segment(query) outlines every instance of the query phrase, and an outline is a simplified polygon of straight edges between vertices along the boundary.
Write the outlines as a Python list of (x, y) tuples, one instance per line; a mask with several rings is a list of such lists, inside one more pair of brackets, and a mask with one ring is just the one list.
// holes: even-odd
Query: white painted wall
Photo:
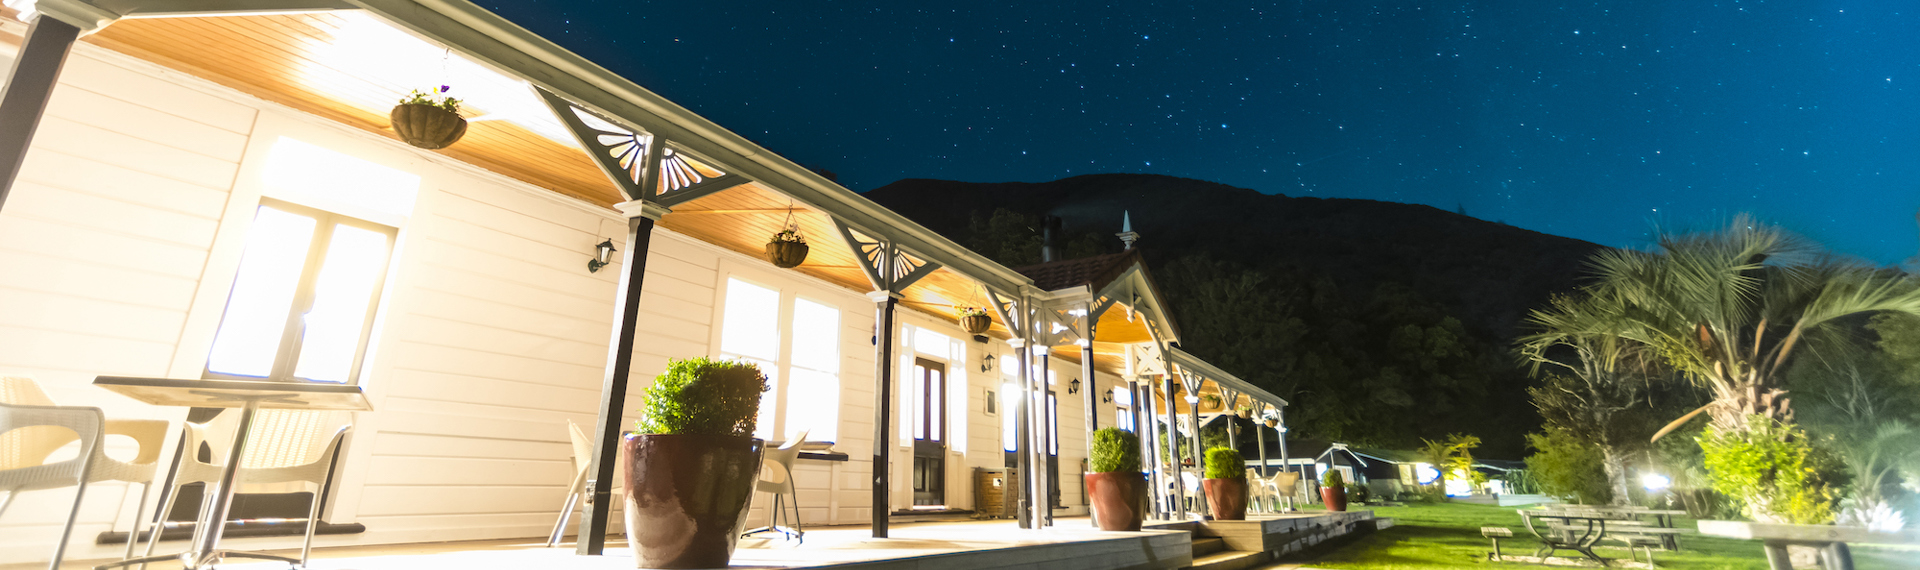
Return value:
[[(583, 267), (596, 242), (624, 239), (624, 220), (605, 210), (380, 137), (249, 97), (198, 79), (87, 45), (77, 46), (28, 156), (25, 170), (0, 214), (0, 374), (33, 376), (60, 404), (102, 407), (110, 417), (184, 419), (184, 409), (149, 406), (89, 385), (96, 375), (198, 377), (226, 300), (255, 207), (265, 195), (335, 210), (340, 206), (286, 195), (262, 183), (264, 163), (275, 141), (288, 137), (416, 175), (423, 181), (412, 215), (384, 219), (401, 229), (363, 382), (377, 411), (358, 414), (328, 521), (365, 523), (367, 533), (318, 537), (319, 546), (545, 536), (557, 515), (570, 475), (567, 419), (592, 430), (607, 353), (619, 264), (589, 274)], [(628, 409), (637, 408), (640, 392), (671, 358), (715, 354), (724, 282), (735, 273), (842, 308), (840, 442), (850, 462), (803, 462), (796, 475), (806, 524), (866, 523), (869, 519), (874, 362), (873, 305), (864, 295), (664, 230), (656, 230), (649, 255)], [(900, 321), (963, 340), (967, 356), (949, 367), (967, 372), (963, 400), (966, 438), (949, 460), (949, 505), (972, 507), (972, 466), (1001, 466), (998, 418), (983, 415), (983, 392), (999, 389), (1002, 370), (979, 372), (982, 355), (1012, 353), (1005, 343), (977, 344), (949, 321), (902, 309)], [(72, 490), (26, 492), (0, 522), (0, 564), (47, 559)], [(129, 528), (137, 490), (107, 483), (90, 488), (69, 559), (115, 558), (117, 549), (91, 545), (99, 532)], [(1084, 449), (1079, 396), (1065, 394), (1064, 382), (1079, 374), (1071, 363), (1055, 361), (1060, 379), (1065, 514), (1084, 513), (1077, 474)], [(238, 549), (297, 546), (293, 537), (232, 540)], [(905, 489), (909, 453), (895, 447), (895, 489)], [(113, 454), (128, 458), (133, 449), (116, 443)]]

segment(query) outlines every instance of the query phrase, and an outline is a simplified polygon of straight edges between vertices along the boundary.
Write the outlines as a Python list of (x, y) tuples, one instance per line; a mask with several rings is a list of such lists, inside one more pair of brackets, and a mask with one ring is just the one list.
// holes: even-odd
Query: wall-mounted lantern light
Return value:
[(1081, 385), (1081, 381), (1077, 379), (1069, 381), (1068, 392), (1069, 394), (1073, 394), (1077, 393)]
[(983, 356), (980, 368), (981, 372), (984, 373), (990, 372), (993, 368), (996, 359), (994, 354), (987, 354)]
[(587, 266), (590, 272), (596, 272), (601, 268), (609, 264), (611, 256), (616, 250), (613, 245), (610, 238), (595, 246), (597, 251), (594, 257), (588, 261)]

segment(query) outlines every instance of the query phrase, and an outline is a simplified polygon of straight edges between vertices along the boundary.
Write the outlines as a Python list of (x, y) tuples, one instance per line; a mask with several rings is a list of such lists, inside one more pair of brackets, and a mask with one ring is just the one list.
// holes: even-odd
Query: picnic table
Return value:
[(1656, 537), (1664, 550), (1678, 551), (1677, 535), (1692, 532), (1684, 529), (1669, 531), (1655, 529), (1674, 529), (1673, 516), (1687, 514), (1682, 510), (1671, 510), (1653, 509), (1641, 506), (1552, 505), (1547, 505), (1540, 508), (1545, 511), (1583, 514), (1602, 517), (1615, 521), (1616, 527), (1632, 527), (1644, 524), (1641, 517), (1651, 517), (1653, 526), (1632, 530), (1623, 529), (1617, 532), (1624, 534), (1650, 535)]
[[(1605, 566), (1606, 560), (1593, 552), (1592, 547), (1606, 535), (1607, 521), (1614, 520), (1605, 515), (1567, 511), (1551, 511), (1539, 509), (1517, 509), (1527, 530), (1542, 541), (1543, 546), (1535, 552), (1535, 557), (1544, 559), (1560, 549), (1574, 550)], [(1534, 518), (1544, 519), (1537, 526)]]
[(1700, 533), (1713, 536), (1762, 541), (1770, 568), (1777, 570), (1791, 570), (1792, 566), (1787, 547), (1791, 545), (1812, 546), (1823, 550), (1826, 570), (1852, 570), (1853, 566), (1848, 543), (1920, 545), (1920, 531), (1875, 531), (1862, 527), (1846, 526), (1777, 524), (1736, 521), (1701, 520), (1698, 524)]

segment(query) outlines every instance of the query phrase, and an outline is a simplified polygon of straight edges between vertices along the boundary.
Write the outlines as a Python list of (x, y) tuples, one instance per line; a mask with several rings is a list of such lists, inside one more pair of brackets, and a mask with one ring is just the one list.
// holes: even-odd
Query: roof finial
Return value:
[(1123, 211), (1123, 227), (1121, 233), (1115, 234), (1123, 241), (1126, 250), (1132, 250), (1134, 244), (1139, 238), (1139, 234), (1133, 231), (1131, 227), (1130, 215), (1130, 211)]

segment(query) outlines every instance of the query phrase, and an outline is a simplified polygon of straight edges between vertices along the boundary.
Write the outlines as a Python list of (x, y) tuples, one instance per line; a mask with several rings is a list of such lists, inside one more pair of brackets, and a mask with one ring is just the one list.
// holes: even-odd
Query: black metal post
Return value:
[(628, 388), (636, 330), (651, 234), (656, 220), (643, 216), (630, 217), (615, 311), (617, 321), (610, 349), (595, 432), (596, 444), (591, 466), (591, 500), (587, 516), (582, 518), (577, 541), (577, 555), (601, 555), (604, 550), (612, 503), (611, 495)]
[(43, 15), (35, 18), (29, 27), (4, 87), (0, 91), (0, 208), (4, 208), (7, 196), (18, 177), (30, 144), (73, 43), (80, 34), (76, 26)]
[(890, 476), (890, 453), (892, 445), (891, 409), (894, 362), (892, 353), (895, 309), (899, 297), (892, 292), (881, 291), (872, 294), (885, 297), (876, 300), (876, 346), (875, 431), (872, 470), (873, 481), (871, 518), (872, 538), (888, 538)]

